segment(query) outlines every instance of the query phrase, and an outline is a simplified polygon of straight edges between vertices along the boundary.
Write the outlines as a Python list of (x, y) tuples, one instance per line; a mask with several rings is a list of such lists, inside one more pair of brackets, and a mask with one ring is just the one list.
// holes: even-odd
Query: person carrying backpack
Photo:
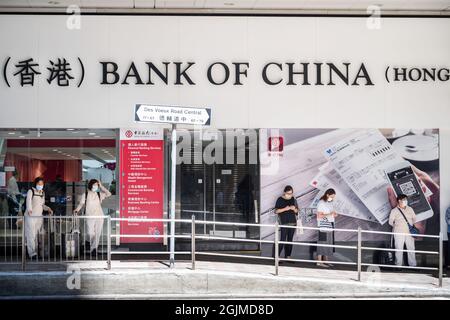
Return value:
[(37, 235), (41, 232), (43, 223), (43, 219), (42, 217), (43, 211), (47, 211), (50, 215), (54, 214), (51, 208), (45, 205), (45, 201), (44, 182), (43, 178), (39, 177), (34, 180), (34, 184), (32, 188), (27, 192), (26, 201), (26, 215), (34, 218), (29, 218), (25, 220), (25, 232), (27, 249), (30, 259), (37, 257), (36, 249), (37, 243)]
[(91, 255), (96, 255), (99, 243), (100, 238), (103, 228), (104, 219), (103, 218), (104, 213), (101, 205), (103, 200), (111, 195), (108, 189), (103, 186), (100, 181), (95, 179), (91, 179), (88, 184), (87, 191), (83, 194), (77, 207), (74, 211), (74, 215), (78, 215), (83, 206), (85, 207), (85, 215), (91, 217), (97, 216), (102, 218), (94, 219), (92, 218), (86, 219), (87, 231), (89, 241), (90, 245), (90, 251)]

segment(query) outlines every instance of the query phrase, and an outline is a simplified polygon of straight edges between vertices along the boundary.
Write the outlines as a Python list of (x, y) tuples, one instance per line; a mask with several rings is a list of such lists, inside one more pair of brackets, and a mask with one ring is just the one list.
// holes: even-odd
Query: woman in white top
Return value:
[[(324, 194), (320, 199), (317, 208), (317, 224), (320, 229), (319, 234), (318, 244), (331, 245), (334, 243), (334, 227), (335, 219), (337, 215), (334, 208), (333, 201), (336, 195), (335, 190), (330, 188)], [(332, 256), (335, 248), (331, 247), (317, 246), (317, 258), (318, 262), (317, 265), (323, 267), (328, 267), (333, 265), (324, 263), (321, 261), (327, 261), (328, 257)]]
[(43, 211), (47, 211), (50, 215), (53, 214), (52, 209), (45, 205), (45, 194), (43, 190), (44, 186), (44, 182), (43, 178), (39, 177), (34, 180), (34, 186), (27, 192), (26, 201), (26, 213), (27, 217), (25, 220), (25, 231), (27, 250), (30, 257), (31, 258), (37, 257), (36, 249), (37, 241), (37, 236), (41, 231), (43, 223), (43, 219), (42, 217)]
[(90, 250), (91, 254), (96, 255), (99, 242), (102, 231), (104, 219), (103, 216), (104, 215), (103, 210), (101, 204), (103, 200), (111, 195), (108, 189), (105, 188), (101, 183), (101, 182), (95, 179), (91, 179), (88, 184), (87, 192), (83, 194), (79, 203), (77, 207), (74, 211), (75, 215), (79, 213), (83, 206), (85, 206), (85, 215), (90, 217), (95, 216), (102, 217), (98, 219), (90, 218), (86, 219), (87, 231), (90, 244)]

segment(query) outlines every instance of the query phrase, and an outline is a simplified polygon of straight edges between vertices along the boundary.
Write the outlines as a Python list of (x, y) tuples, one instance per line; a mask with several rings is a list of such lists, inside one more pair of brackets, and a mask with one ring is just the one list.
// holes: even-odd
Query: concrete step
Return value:
[(67, 265), (29, 266), (29, 271), (0, 271), (0, 299), (65, 298), (97, 298), (112, 299), (133, 298), (140, 299), (195, 298), (280, 298), (284, 297), (299, 298), (442, 298), (450, 298), (450, 281), (445, 277), (443, 288), (439, 288), (435, 277), (426, 274), (386, 273), (363, 272), (361, 283), (356, 280), (357, 272), (349, 271), (281, 266), (277, 277), (274, 273), (273, 266), (199, 261), (195, 270), (191, 270), (189, 262), (177, 262), (175, 268), (168, 268), (167, 264), (159, 262), (128, 262), (113, 261), (112, 270), (106, 270), (105, 262), (76, 263)]

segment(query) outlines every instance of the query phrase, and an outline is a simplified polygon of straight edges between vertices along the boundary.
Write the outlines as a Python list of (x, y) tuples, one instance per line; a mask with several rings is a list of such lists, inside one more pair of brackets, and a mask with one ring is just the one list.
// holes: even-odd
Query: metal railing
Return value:
[(20, 250), (16, 249), (21, 246), (22, 240), (24, 237), (23, 232), (23, 228), (21, 228), (21, 223), (17, 223), (21, 217), (13, 216), (0, 216), (0, 233), (3, 237), (0, 237), (0, 263), (21, 263), (22, 257)]
[[(54, 263), (95, 260), (102, 261), (107, 261), (108, 255), (108, 242), (111, 240), (105, 230), (110, 230), (111, 225), (109, 216), (32, 216), (27, 215), (23, 216), (0, 216), (0, 264), (22, 264), (23, 271), (27, 264), (46, 263)], [(93, 253), (86, 244), (93, 243), (90, 235), (94, 226), (101, 230), (97, 244), (97, 248)]]
[[(438, 271), (438, 285), (442, 288), (443, 268), (443, 263), (442, 232), (439, 236), (433, 235), (419, 235), (416, 237), (439, 239), (439, 250), (435, 251), (413, 250), (389, 248), (368, 247), (362, 246), (362, 233), (371, 233), (391, 235), (408, 235), (410, 234), (364, 230), (360, 228), (356, 229), (344, 229), (334, 228), (333, 231), (338, 232), (344, 232), (357, 233), (357, 246), (348, 245), (324, 244), (305, 242), (288, 242), (279, 240), (279, 228), (289, 228), (320, 231), (324, 229), (314, 227), (281, 225), (277, 222), (274, 224), (263, 224), (232, 222), (224, 222), (201, 220), (196, 220), (193, 214), (191, 220), (183, 219), (133, 219), (121, 218), (111, 219), (111, 221), (168, 222), (173, 221), (179, 223), (187, 223), (191, 224), (191, 230), (190, 234), (178, 235), (174, 235), (173, 238), (182, 238), (191, 240), (191, 251), (171, 251), (155, 252), (150, 251), (142, 252), (137, 252), (133, 251), (129, 254), (191, 254), (191, 259), (192, 269), (195, 269), (196, 263), (196, 255), (245, 258), (257, 260), (269, 260), (274, 261), (275, 275), (279, 275), (279, 261), (285, 261), (311, 263), (317, 263), (317, 260), (299, 259), (287, 259), (279, 257), (279, 245), (284, 244), (301, 246), (328, 247), (353, 250), (357, 251), (357, 259), (355, 262), (337, 261), (325, 261), (330, 264), (340, 265), (355, 266), (357, 270), (357, 280), (361, 281), (362, 266), (374, 266), (383, 267), (398, 268), (399, 266), (395, 265), (386, 265), (362, 262), (362, 253), (364, 250), (369, 251), (390, 251), (413, 252), (422, 254), (439, 255), (439, 266), (435, 267), (401, 266), (401, 268), (405, 268), (432, 271)], [(196, 251), (196, 240), (214, 240), (244, 242), (273, 244), (275, 253), (273, 257), (235, 254), (214, 252)], [(205, 235), (197, 235), (195, 229), (198, 224), (202, 225), (207, 224), (212, 224), (226, 226), (267, 227), (274, 228), (275, 240), (235, 238)], [(170, 238), (170, 235), (113, 235), (113, 237), (140, 237), (144, 238), (161, 237), (165, 237)], [(114, 254), (123, 254), (123, 252), (111, 252)]]
[[(273, 224), (208, 221), (204, 220), (196, 220), (194, 214), (191, 219), (159, 219), (137, 218), (112, 218), (108, 216), (94, 217), (86, 216), (0, 217), (0, 239), (3, 234), (3, 240), (0, 244), (0, 263), (21, 263), (24, 270), (27, 263), (54, 262), (64, 262), (98, 260), (105, 261), (110, 270), (112, 255), (191, 255), (192, 270), (196, 268), (196, 255), (230, 257), (274, 261), (275, 275), (279, 275), (279, 267), (280, 261), (286, 261), (306, 263), (316, 263), (320, 261), (309, 259), (288, 259), (279, 257), (279, 244), (298, 246), (329, 247), (356, 251), (356, 261), (325, 261), (337, 265), (344, 265), (356, 267), (358, 281), (361, 281), (362, 267), (398, 268), (399, 266), (362, 262), (363, 251), (411, 252), (428, 255), (438, 255), (438, 267), (401, 266), (404, 269), (412, 269), (438, 272), (438, 285), (442, 288), (443, 278), (443, 237), (441, 232), (438, 236), (420, 234), (415, 237), (437, 239), (439, 243), (437, 251), (414, 250), (363, 246), (362, 241), (362, 234), (367, 233), (391, 235), (410, 235), (408, 234), (357, 229), (347, 229), (333, 228), (334, 232), (357, 233), (357, 245), (347, 245), (327, 244), (297, 241), (279, 241), (279, 228), (289, 228), (320, 231), (324, 229), (314, 227), (281, 225), (277, 222)], [(117, 238), (164, 238), (174, 241), (178, 239), (190, 239), (191, 251), (186, 251), (132, 251), (112, 250), (112, 240)], [(196, 240), (213, 240), (270, 244), (274, 246), (274, 257), (223, 253), (218, 252), (196, 251)], [(164, 234), (160, 235), (138, 234), (125, 234), (111, 231), (113, 223), (126, 221), (131, 222), (142, 222), (185, 223), (191, 225), (191, 232), (186, 234)], [(226, 226), (265, 227), (274, 228), (274, 240), (235, 238), (197, 234), (195, 227), (200, 224), (212, 224)], [(26, 255), (27, 234), (25, 229), (27, 219), (41, 220), (45, 231), (51, 231), (39, 234), (45, 244), (45, 236), (49, 245), (48, 253), (43, 252), (36, 260), (30, 260)], [(98, 249), (94, 256), (81, 245), (88, 241), (87, 223), (91, 219), (101, 219), (103, 225), (99, 243), (100, 253)], [(70, 227), (74, 221), (79, 221), (79, 244), (75, 254), (67, 255), (66, 235), (71, 233)], [(21, 221), (21, 227), (16, 229), (13, 225), (17, 220)]]

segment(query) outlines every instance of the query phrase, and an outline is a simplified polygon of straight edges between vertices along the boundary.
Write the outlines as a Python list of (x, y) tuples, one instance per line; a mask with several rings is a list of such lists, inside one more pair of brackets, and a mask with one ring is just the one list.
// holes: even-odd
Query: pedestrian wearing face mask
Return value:
[(47, 211), (50, 215), (53, 214), (52, 209), (45, 205), (44, 180), (40, 176), (34, 180), (33, 187), (27, 192), (26, 201), (26, 215), (33, 218), (27, 218), (25, 221), (25, 231), (27, 250), (30, 258), (34, 258), (37, 257), (36, 249), (37, 243), (37, 236), (41, 233), (43, 224), (43, 211)]
[[(405, 235), (394, 235), (395, 249), (403, 250), (406, 243), (407, 250), (415, 250), (415, 245), (413, 236), (410, 234), (409, 225), (413, 226), (416, 222), (416, 215), (413, 209), (408, 205), (407, 196), (403, 194), (397, 195), (397, 207), (393, 208), (391, 211), (389, 219), (389, 223), (393, 228), (393, 233), (402, 233)], [(408, 252), (408, 265), (414, 267), (417, 265), (416, 261), (415, 252)], [(403, 266), (403, 251), (395, 251), (396, 261), (396, 266)]]
[(317, 252), (317, 266), (324, 267), (329, 267), (333, 264), (323, 262), (328, 260), (328, 258), (333, 256), (334, 251), (334, 247), (320, 246), (321, 245), (334, 245), (334, 235), (335, 219), (337, 216), (333, 203), (336, 194), (335, 190), (330, 188), (331, 189), (326, 190), (323, 196), (321, 197), (317, 207), (317, 222), (319, 230)]
[[(297, 224), (298, 205), (296, 200), (293, 194), (293, 187), (289, 185), (284, 188), (284, 194), (277, 199), (275, 207), (275, 212), (279, 218), (280, 225), (296, 226)], [(285, 228), (281, 227), (280, 234), (280, 241), (287, 242), (292, 242), (295, 231), (295, 228)], [(279, 255), (284, 248), (284, 255), (287, 260), (291, 257), (292, 249), (292, 244), (279, 244)]]
[(88, 188), (85, 194), (83, 194), (77, 207), (74, 211), (74, 214), (78, 214), (84, 205), (85, 209), (85, 215), (90, 217), (95, 216), (101, 217), (97, 219), (91, 219), (93, 218), (86, 219), (87, 231), (90, 247), (91, 255), (96, 255), (99, 243), (100, 238), (103, 228), (104, 219), (103, 218), (104, 213), (101, 205), (103, 200), (111, 195), (108, 189), (105, 188), (101, 183), (101, 182), (95, 179), (91, 179), (88, 184)]

